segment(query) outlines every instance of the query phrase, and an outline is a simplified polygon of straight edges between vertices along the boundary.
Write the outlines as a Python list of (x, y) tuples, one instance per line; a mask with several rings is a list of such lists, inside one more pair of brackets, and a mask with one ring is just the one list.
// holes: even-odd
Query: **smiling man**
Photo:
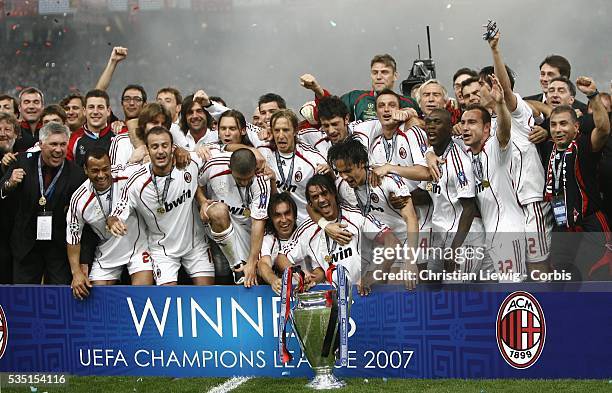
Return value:
[(78, 94), (71, 94), (61, 100), (60, 104), (66, 113), (67, 120), (67, 124), (70, 128), (71, 132), (75, 132), (84, 125), (85, 121), (85, 99), (82, 95)]
[(18, 139), (15, 144), (14, 149), (15, 152), (22, 152), (32, 147), (39, 139), (38, 132), (42, 126), (40, 120), (44, 106), (44, 100), (43, 93), (38, 89), (34, 87), (30, 87), (21, 91), (19, 98), (20, 130)]
[[(81, 299), (89, 295), (90, 285), (112, 285), (120, 279), (123, 269), (127, 267), (133, 285), (153, 285), (152, 261), (147, 249), (148, 245), (143, 223), (139, 223), (140, 219), (134, 212), (129, 216), (126, 223), (131, 230), (124, 237), (113, 237), (106, 227), (106, 220), (120, 199), (122, 190), (135, 166), (128, 167), (124, 172), (123, 167), (112, 167), (108, 153), (99, 147), (94, 147), (86, 153), (84, 169), (88, 179), (74, 192), (66, 218), (67, 224), (66, 238), (68, 257), (72, 274), (72, 290), (75, 297)], [(85, 224), (88, 224), (97, 236), (98, 242), (91, 270), (88, 274), (88, 266), (80, 264), (81, 238)]]
[(10, 167), (1, 181), (0, 196), (2, 200), (11, 194), (14, 198), (15, 221), (11, 231), (11, 243), (13, 258), (14, 284), (40, 284), (44, 275), (46, 284), (70, 284), (71, 278), (65, 245), (66, 223), (66, 211), (73, 193), (84, 181), (83, 171), (65, 158), (68, 141), (68, 131), (66, 126), (52, 122), (40, 129), (40, 153), (19, 154), (15, 164)]
[(143, 219), (148, 231), (149, 249), (154, 262), (154, 275), (157, 285), (176, 285), (181, 264), (195, 285), (214, 285), (214, 267), (210, 259), (209, 246), (205, 236), (203, 224), (199, 218), (196, 200), (202, 205), (206, 202), (203, 195), (198, 192), (198, 174), (203, 164), (195, 154), (185, 169), (179, 170), (173, 163), (174, 146), (171, 133), (166, 127), (153, 127), (146, 135), (145, 140), (149, 156), (151, 161), (149, 165), (142, 165), (130, 178), (121, 195), (121, 199), (107, 221), (112, 235), (123, 236), (137, 228), (127, 226), (126, 222), (132, 211), (136, 211)]
[(85, 97), (85, 113), (86, 121), (84, 125), (71, 135), (68, 147), (67, 159), (73, 161), (80, 166), (84, 165), (86, 152), (95, 146), (103, 149), (108, 152), (114, 135), (108, 122), (111, 112), (108, 94), (101, 90), (90, 90)]

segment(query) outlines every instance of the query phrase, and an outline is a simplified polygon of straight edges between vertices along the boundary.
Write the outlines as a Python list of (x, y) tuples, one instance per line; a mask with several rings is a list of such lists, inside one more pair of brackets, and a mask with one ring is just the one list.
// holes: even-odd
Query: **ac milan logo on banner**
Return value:
[(517, 291), (506, 297), (499, 309), (496, 325), (496, 334), (498, 347), (505, 361), (511, 366), (518, 369), (527, 369), (537, 361), (543, 350), (546, 334), (546, 327), (544, 314), (540, 305), (533, 295), (527, 292)]
[(8, 327), (6, 318), (5, 313), (1, 305), (0, 308), (0, 359), (3, 357), (5, 350), (7, 346), (8, 338)]

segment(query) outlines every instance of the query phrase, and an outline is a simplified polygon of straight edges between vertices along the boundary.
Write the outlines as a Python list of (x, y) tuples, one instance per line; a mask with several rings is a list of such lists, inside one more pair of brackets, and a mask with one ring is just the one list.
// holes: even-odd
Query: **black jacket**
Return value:
[[(38, 213), (42, 211), (42, 207), (38, 203), (40, 196), (38, 173), (38, 158), (41, 152), (20, 154), (14, 165), (7, 170), (0, 183), (3, 195), (7, 195), (4, 185), (5, 181), (9, 179), (13, 169), (23, 168), (26, 174), (22, 182), (15, 188), (7, 193), (13, 200), (11, 205), (14, 209), (15, 215), (14, 223), (11, 232), (11, 247), (14, 260), (19, 261), (29, 253), (36, 246), (36, 230)], [(47, 201), (46, 210), (53, 211), (52, 228), (52, 245), (62, 249), (66, 254), (66, 213), (73, 192), (84, 182), (85, 178), (83, 170), (65, 159), (64, 167), (56, 185), (55, 190), (51, 198)]]

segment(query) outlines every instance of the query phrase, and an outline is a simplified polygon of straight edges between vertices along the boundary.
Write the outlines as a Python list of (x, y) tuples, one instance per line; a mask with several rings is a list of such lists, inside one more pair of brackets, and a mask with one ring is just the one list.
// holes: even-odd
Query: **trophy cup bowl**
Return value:
[(338, 315), (338, 306), (337, 291), (334, 289), (305, 292), (296, 294), (297, 305), (292, 312), (294, 329), (301, 347), (315, 374), (315, 378), (305, 386), (318, 390), (333, 389), (345, 387), (346, 383), (332, 375), (336, 359), (336, 351), (339, 342)]

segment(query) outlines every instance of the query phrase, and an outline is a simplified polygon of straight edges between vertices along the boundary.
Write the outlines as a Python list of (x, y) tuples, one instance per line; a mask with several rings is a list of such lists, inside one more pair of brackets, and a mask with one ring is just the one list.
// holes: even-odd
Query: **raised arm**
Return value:
[(498, 79), (503, 90), (506, 106), (510, 112), (515, 112), (517, 105), (517, 100), (513, 93), (509, 76), (502, 58), (499, 46), (500, 33), (498, 32), (492, 39), (488, 41), (492, 53), (494, 65), (494, 71), (497, 78)]
[[(504, 99), (504, 92), (498, 79), (492, 74), (490, 78), (492, 84), (492, 88), (490, 94), (492, 99), (495, 101), (497, 118), (497, 127), (496, 136), (502, 148), (505, 148), (508, 144), (510, 140), (511, 122), (511, 115)], [(511, 96), (514, 97), (514, 96), (511, 92)], [(486, 92), (486, 89), (482, 90)]]
[(112, 51), (106, 67), (100, 76), (96, 84), (95, 88), (106, 91), (111, 83), (112, 77), (117, 66), (117, 64), (126, 58), (128, 52), (127, 48), (121, 47), (114, 47)]
[(576, 82), (576, 87), (588, 97), (593, 113), (593, 119), (595, 126), (591, 133), (591, 143), (593, 151), (597, 152), (602, 150), (606, 143), (610, 133), (610, 122), (608, 114), (602, 102), (596, 86), (593, 80), (588, 77), (580, 76)]

